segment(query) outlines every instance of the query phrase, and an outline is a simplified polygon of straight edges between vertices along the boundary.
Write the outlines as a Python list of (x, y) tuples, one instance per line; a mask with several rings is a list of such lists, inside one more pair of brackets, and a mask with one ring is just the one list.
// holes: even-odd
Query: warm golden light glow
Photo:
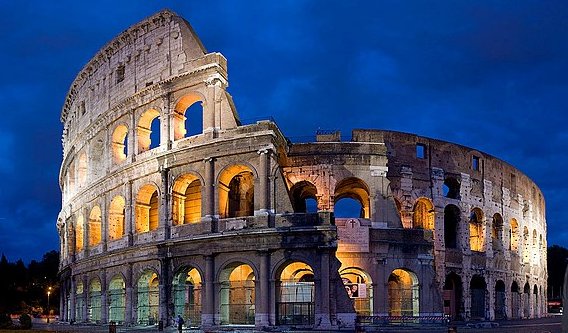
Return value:
[(184, 138), (187, 132), (187, 130), (185, 126), (186, 114), (187, 109), (195, 103), (203, 102), (204, 98), (200, 95), (196, 93), (192, 93), (182, 97), (178, 102), (175, 107), (174, 120), (174, 140), (178, 140)]
[(125, 205), (125, 201), (124, 197), (120, 196), (115, 196), (111, 201), (109, 209), (108, 236), (110, 240), (116, 240), (122, 238), (124, 234)]
[(153, 184), (146, 184), (139, 190), (137, 198), (135, 210), (136, 210), (136, 232), (141, 233), (155, 230), (158, 228), (159, 212), (158, 190)]
[(101, 210), (99, 206), (94, 206), (91, 211), (89, 218), (89, 225), (88, 223), (89, 231), (89, 246), (96, 246), (101, 242), (102, 236)]
[(126, 152), (126, 141), (128, 132), (128, 128), (124, 125), (118, 125), (115, 129), (112, 135), (112, 145), (113, 159), (116, 164), (120, 163), (126, 160), (127, 157)]
[(233, 217), (250, 216), (254, 214), (254, 179), (252, 171), (249, 167), (242, 165), (234, 165), (225, 169), (219, 176), (219, 214), (221, 218)]
[(340, 200), (344, 198), (350, 198), (358, 201), (361, 205), (362, 210), (360, 218), (370, 218), (370, 207), (369, 192), (367, 184), (362, 180), (354, 177), (350, 177), (342, 180), (336, 185), (334, 197), (334, 204)]
[(422, 229), (433, 230), (434, 228), (435, 215), (434, 212), (434, 207), (430, 200), (426, 198), (422, 197), (417, 200), (414, 207), (413, 216), (413, 227)]
[(160, 116), (160, 112), (154, 109), (149, 109), (141, 115), (139, 120), (137, 129), (138, 145), (138, 152), (140, 153), (149, 150), (151, 145), (151, 140), (150, 136), (151, 132), (151, 125), (154, 119), (158, 118)]
[(173, 224), (176, 225), (195, 223), (200, 222), (201, 216), (201, 183), (197, 177), (191, 174), (184, 174), (175, 181), (172, 196), (172, 206)]
[(469, 223), (470, 239), (470, 250), (472, 251), (483, 252), (484, 250), (485, 237), (484, 236), (484, 226), (483, 219), (484, 221), (483, 213), (480, 208), (475, 208), (471, 211)]

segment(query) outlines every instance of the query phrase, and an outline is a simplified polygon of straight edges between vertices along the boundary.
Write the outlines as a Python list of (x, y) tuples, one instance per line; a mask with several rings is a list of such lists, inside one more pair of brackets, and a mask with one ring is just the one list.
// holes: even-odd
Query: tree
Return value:
[(557, 299), (561, 298), (561, 291), (563, 290), (564, 276), (566, 268), (568, 256), (568, 249), (558, 245), (555, 245), (548, 247), (547, 252), (548, 280), (548, 299)]

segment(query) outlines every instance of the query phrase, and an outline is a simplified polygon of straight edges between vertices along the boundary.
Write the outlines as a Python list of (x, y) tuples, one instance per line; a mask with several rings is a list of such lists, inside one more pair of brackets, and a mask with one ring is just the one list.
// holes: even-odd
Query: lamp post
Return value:
[(51, 287), (48, 287), (47, 296), (47, 322), (49, 325), (50, 319), (50, 301)]

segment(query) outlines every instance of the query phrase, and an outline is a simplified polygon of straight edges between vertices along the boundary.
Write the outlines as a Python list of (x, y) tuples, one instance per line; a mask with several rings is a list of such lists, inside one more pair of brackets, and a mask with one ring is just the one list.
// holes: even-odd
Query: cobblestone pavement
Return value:
[[(498, 327), (490, 328), (469, 328), (467, 323), (452, 323), (451, 326), (456, 326), (456, 333), (487, 333), (491, 332), (508, 333), (561, 333), (561, 316), (529, 320), (503, 321), (497, 322)], [(109, 332), (109, 326), (81, 325), (73, 325), (58, 323), (47, 324), (44, 322), (34, 322), (34, 330), (46, 330), (55, 332), (80, 333), (105, 333)], [(389, 327), (378, 329), (372, 332), (388, 332), (441, 333), (452, 332), (447, 328), (422, 328), (418, 327), (410, 328)], [(151, 327), (128, 327), (116, 326), (116, 333), (142, 333), (159, 332), (157, 326)], [(228, 327), (223, 329), (223, 332), (245, 332), (252, 333), (253, 329), (239, 330), (232, 330)], [(314, 330), (310, 331), (286, 331), (294, 333), (324, 333), (328, 331), (321, 331)], [(163, 333), (170, 333), (177, 332), (176, 328), (170, 327), (165, 327)], [(203, 331), (196, 329), (184, 329), (183, 333), (198, 333)]]

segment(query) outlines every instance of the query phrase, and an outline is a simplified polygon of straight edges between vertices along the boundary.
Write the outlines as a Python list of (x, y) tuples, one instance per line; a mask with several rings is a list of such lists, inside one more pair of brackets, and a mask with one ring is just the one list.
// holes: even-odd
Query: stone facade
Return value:
[[(71, 86), (62, 112), (64, 156), (59, 177), (64, 201), (57, 223), (61, 244), (61, 317), (63, 321), (106, 323), (112, 321), (130, 325), (152, 325), (181, 313), (190, 324), (208, 328), (241, 325), (353, 329), (357, 316), (423, 317), (447, 315), (458, 320), (541, 317), (545, 312), (546, 278), (546, 230), (544, 200), (539, 189), (530, 179), (510, 165), (491, 156), (463, 146), (410, 134), (375, 130), (354, 130), (350, 141), (342, 141), (338, 133), (322, 133), (311, 143), (290, 143), (272, 120), (242, 125), (227, 89), (227, 61), (220, 53), (207, 53), (187, 21), (165, 10), (133, 26), (111, 41), (84, 67)], [(355, 211), (340, 214), (344, 203), (355, 206)]]

